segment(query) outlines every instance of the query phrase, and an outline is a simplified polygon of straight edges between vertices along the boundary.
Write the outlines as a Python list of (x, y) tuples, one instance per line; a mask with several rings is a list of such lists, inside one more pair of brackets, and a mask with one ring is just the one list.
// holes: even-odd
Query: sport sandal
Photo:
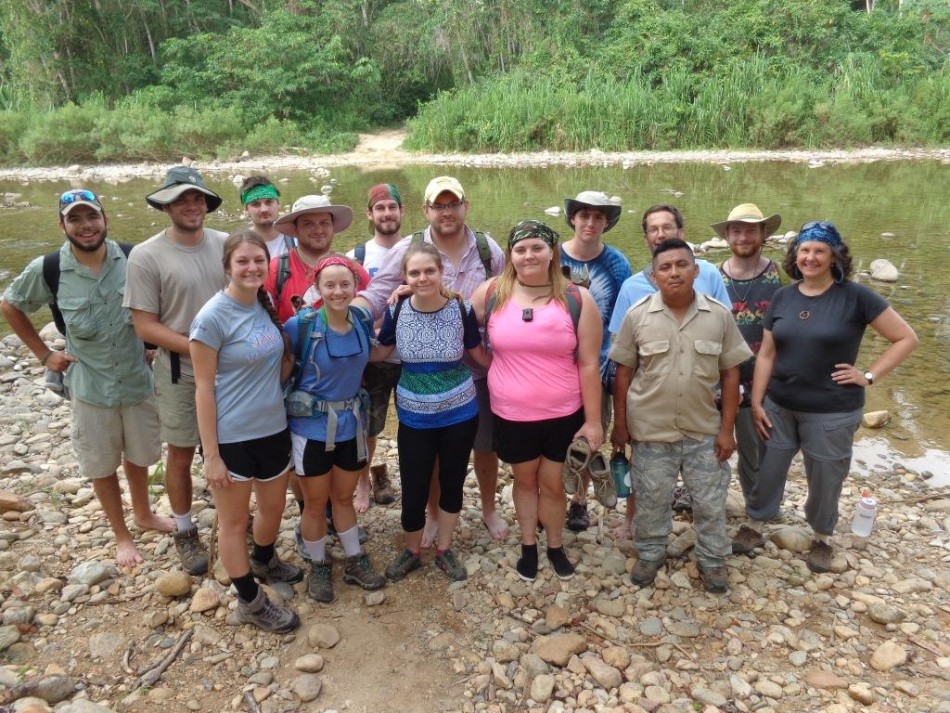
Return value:
[(592, 455), (592, 451), (589, 443), (585, 437), (579, 437), (570, 444), (567, 450), (562, 470), (565, 492), (569, 495), (575, 494), (582, 485), (582, 477), (590, 462)]

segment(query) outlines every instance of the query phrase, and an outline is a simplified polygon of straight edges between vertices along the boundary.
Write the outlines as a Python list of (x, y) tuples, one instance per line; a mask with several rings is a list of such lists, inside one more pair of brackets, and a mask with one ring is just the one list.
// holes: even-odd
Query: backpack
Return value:
[(354, 247), (354, 260), (361, 265), (364, 265), (366, 253), (366, 243), (361, 243)]
[[(306, 306), (297, 313), (297, 321), (298, 336), (295, 352), (294, 373), (292, 384), (293, 391), (298, 388), (303, 369), (303, 362), (310, 349), (311, 345), (314, 341), (318, 343), (324, 337), (326, 329), (326, 314), (323, 306), (318, 310)], [(368, 342), (372, 344), (375, 337), (372, 319), (363, 310), (350, 306), (349, 311), (349, 316), (354, 325), (358, 324), (363, 330)]]
[(291, 273), (289, 264), (290, 256), (289, 250), (278, 257), (278, 265), (276, 285), (276, 298), (275, 303), (279, 304), (283, 288)]
[[(56, 250), (43, 256), (42, 272), (44, 281), (52, 295), (52, 299), (49, 306), (53, 319), (58, 331), (65, 336), (66, 328), (63, 316), (58, 306), (57, 299), (61, 272), (60, 259), (60, 251)], [(126, 243), (117, 243), (127, 259), (134, 245)]]
[[(490, 247), (487, 236), (484, 232), (475, 231), (476, 245), (479, 255), (479, 257), (484, 269), (486, 280), (492, 276), (492, 256)], [(424, 242), (424, 232), (417, 232), (412, 234), (411, 239), (411, 245), (417, 245)], [(365, 254), (365, 245), (364, 247), (364, 256)]]
[[(565, 293), (565, 298), (575, 333), (577, 335), (582, 303), (582, 297), (578, 286), (570, 282)], [(497, 279), (493, 279), (487, 287), (485, 308), (483, 321), (485, 326), (485, 347), (489, 349), (488, 338), (488, 324), (489, 318), (497, 303), (497, 296), (495, 292)], [(579, 352), (579, 339), (574, 351), (574, 361), (578, 362)]]

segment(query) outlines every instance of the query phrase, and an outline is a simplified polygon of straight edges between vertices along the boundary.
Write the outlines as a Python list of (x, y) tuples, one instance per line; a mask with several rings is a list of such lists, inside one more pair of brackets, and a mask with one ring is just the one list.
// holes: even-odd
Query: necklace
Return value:
[(525, 283), (518, 279), (517, 281), (520, 286), (527, 288), (548, 288), (553, 286), (553, 283), (549, 283), (536, 285), (530, 285)]
[[(745, 305), (757, 278), (763, 274), (765, 270), (761, 272), (755, 272), (747, 279), (740, 279), (727, 272), (725, 268), (726, 262), (719, 268), (723, 275), (728, 279), (727, 284), (727, 288), (730, 293), (730, 297), (734, 296), (733, 303), (741, 303)], [(746, 284), (744, 292), (740, 292), (738, 283)], [(765, 268), (768, 269), (768, 262)]]

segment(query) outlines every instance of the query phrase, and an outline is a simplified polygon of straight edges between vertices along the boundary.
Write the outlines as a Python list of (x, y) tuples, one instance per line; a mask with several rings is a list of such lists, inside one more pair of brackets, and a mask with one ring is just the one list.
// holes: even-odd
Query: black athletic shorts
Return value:
[(520, 422), (507, 420), (495, 414), (494, 418), (493, 441), (495, 452), (502, 461), (513, 464), (535, 460), (542, 456), (553, 462), (564, 462), (568, 447), (574, 436), (584, 423), (584, 413), (582, 408), (568, 416), (537, 421)]
[(334, 451), (326, 451), (326, 442), (308, 439), (295, 433), (292, 437), (294, 465), (298, 477), (313, 477), (325, 475), (330, 472), (333, 466), (345, 471), (359, 471), (366, 465), (366, 459), (359, 460), (357, 453), (357, 438), (335, 443)]
[(291, 441), (289, 428), (273, 435), (241, 442), (222, 444), (218, 446), (219, 453), (233, 479), (237, 481), (247, 481), (252, 480), (269, 481), (287, 472), (291, 466)]

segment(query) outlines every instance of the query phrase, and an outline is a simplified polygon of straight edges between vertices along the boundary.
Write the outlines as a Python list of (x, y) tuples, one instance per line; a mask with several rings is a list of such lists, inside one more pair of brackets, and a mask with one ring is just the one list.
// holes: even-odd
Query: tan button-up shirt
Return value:
[(627, 424), (634, 441), (670, 442), (716, 434), (720, 426), (720, 415), (715, 404), (715, 390), (721, 371), (737, 366), (753, 355), (742, 337), (729, 310), (718, 302), (698, 293), (681, 324), (665, 304), (660, 293), (655, 293), (639, 302), (627, 312), (610, 353), (610, 358), (618, 363), (632, 368), (634, 372), (627, 395)]

